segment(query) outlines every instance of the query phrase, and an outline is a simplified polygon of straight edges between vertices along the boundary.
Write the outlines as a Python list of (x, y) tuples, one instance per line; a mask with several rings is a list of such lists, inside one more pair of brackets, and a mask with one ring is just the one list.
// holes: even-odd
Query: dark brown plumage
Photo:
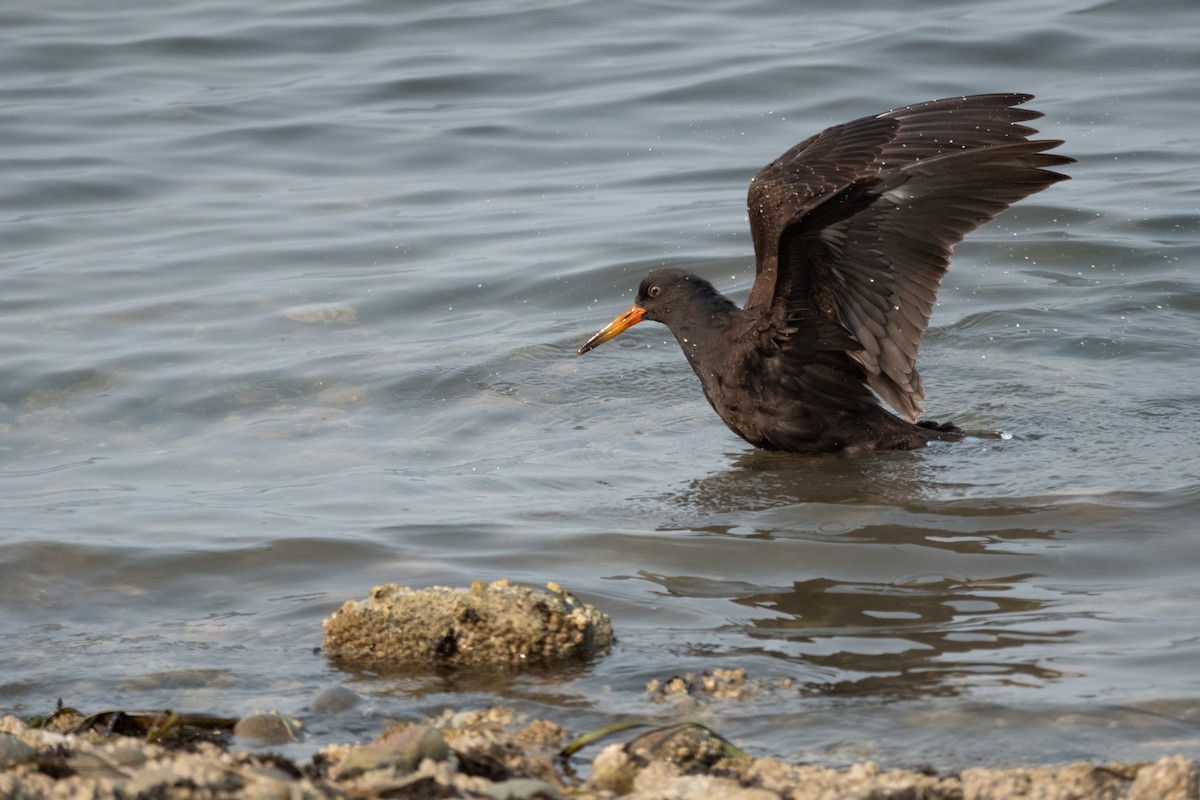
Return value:
[[(1042, 115), (1018, 106), (1033, 98), (1022, 94), (992, 94), (951, 98), (912, 105), (831, 127), (793, 147), (754, 176), (747, 195), (756, 259), (756, 277), (744, 308), (739, 308), (704, 279), (680, 269), (656, 269), (641, 282), (634, 304), (579, 349), (581, 355), (643, 319), (664, 322), (676, 337), (714, 409), (734, 432), (760, 448), (808, 453), (919, 448), (933, 440), (958, 441), (963, 433), (950, 425), (916, 421), (925, 394), (914, 362), (954, 246), (967, 234), (1019, 200), (1068, 177), (1048, 168), (1074, 163), (1072, 158), (1046, 152), (1062, 141), (1029, 139), (1037, 131), (1023, 124)], [(881, 407), (880, 398), (898, 412), (899, 417)]]

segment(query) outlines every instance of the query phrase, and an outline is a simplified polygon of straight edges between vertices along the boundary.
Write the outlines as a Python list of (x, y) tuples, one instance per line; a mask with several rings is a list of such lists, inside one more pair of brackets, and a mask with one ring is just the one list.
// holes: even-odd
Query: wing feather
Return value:
[[(757, 174), (749, 189), (748, 204), (757, 262), (756, 280), (745, 308), (763, 321), (759, 335), (779, 347), (781, 358), (815, 381), (811, 350), (843, 349), (848, 357), (839, 361), (843, 391), (848, 377), (863, 383), (906, 418), (914, 421), (922, 410), (923, 386), (914, 363), (954, 246), (962, 237), (1015, 202), (1067, 177), (1049, 169), (1070, 163), (1073, 159), (1046, 152), (1061, 142), (1029, 139), (1037, 131), (1021, 123), (1041, 117), (1037, 111), (1013, 107), (1031, 99), (1030, 95), (1000, 94), (952, 98), (910, 106), (830, 128), (793, 147)], [(823, 376), (822, 388), (831, 390), (835, 383)]]

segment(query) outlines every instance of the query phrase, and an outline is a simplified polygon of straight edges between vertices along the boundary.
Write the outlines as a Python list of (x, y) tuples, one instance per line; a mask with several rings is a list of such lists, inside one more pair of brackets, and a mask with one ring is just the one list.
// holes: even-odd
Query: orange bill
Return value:
[(634, 304), (628, 309), (599, 331), (592, 337), (578, 350), (578, 354), (582, 355), (603, 343), (615, 337), (630, 327), (641, 321), (646, 310)]

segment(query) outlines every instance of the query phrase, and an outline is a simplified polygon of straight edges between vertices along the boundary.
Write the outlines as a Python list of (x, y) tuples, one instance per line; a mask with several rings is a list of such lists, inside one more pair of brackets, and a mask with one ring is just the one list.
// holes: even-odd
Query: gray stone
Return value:
[(233, 729), (234, 736), (253, 745), (274, 745), (300, 741), (303, 739), (302, 726), (298, 721), (277, 712), (259, 712), (239, 719)]
[(13, 734), (7, 733), (0, 733), (0, 768), (6, 768), (11, 765), (30, 761), (36, 756), (37, 750)]
[(362, 700), (361, 696), (349, 688), (339, 685), (335, 685), (326, 688), (317, 693), (309, 703), (308, 707), (310, 711), (317, 714), (334, 715), (344, 712), (358, 705)]

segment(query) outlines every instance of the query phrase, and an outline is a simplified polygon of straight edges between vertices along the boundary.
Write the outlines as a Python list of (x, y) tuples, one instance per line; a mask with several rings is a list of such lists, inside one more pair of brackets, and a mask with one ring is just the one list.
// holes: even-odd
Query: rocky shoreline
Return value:
[[(271, 751), (302, 737), (302, 722), (272, 711), (238, 719), (159, 712), (83, 714), (67, 707), (42, 720), (0, 719), (0, 797), (4, 800), (277, 800), (408, 798), (553, 798), (657, 800), (1005, 800), (1200, 800), (1200, 766), (1177, 754), (1149, 763), (965, 769), (955, 774), (900, 769), (884, 771), (870, 761), (842, 769), (749, 755), (701, 724), (686, 722), (656, 727), (633, 723), (598, 732), (569, 731), (552, 721), (521, 719), (508, 708), (448, 711), (434, 718), (392, 725), (371, 742), (326, 746), (302, 763)], [(460, 667), (497, 669), (546, 668), (602, 657), (614, 643), (611, 619), (553, 583), (543, 590), (500, 581), (467, 589), (376, 587), (365, 601), (349, 601), (325, 622), (325, 654), (333, 664), (383, 671)], [(788, 688), (791, 682), (751, 680), (743, 670), (721, 670), (651, 682), (648, 700), (672, 705), (682, 720), (707, 703), (738, 700)], [(354, 706), (359, 697), (337, 684), (320, 693), (309, 706), (314, 714), (335, 714)], [(580, 756), (585, 747), (599, 750), (589, 761)]]
[(741, 754), (706, 728), (686, 724), (657, 729), (602, 748), (586, 767), (587, 778), (578, 777), (579, 761), (569, 763), (562, 755), (569, 733), (551, 721), (521, 721), (505, 708), (452, 712), (416, 723), (393, 726), (371, 743), (325, 747), (303, 764), (266, 751), (238, 751), (211, 739), (166, 746), (130, 736), (96, 733), (70, 734), (32, 727), (12, 716), (0, 718), (0, 797), (16, 800), (173, 800), (381, 798), (553, 798), (654, 800), (714, 798), (733, 800), (1007, 800), (1017, 797), (1044, 800), (1197, 800), (1200, 796), (1200, 770), (1196, 762), (1176, 755), (1152, 763), (975, 769), (944, 775), (905, 770), (884, 771), (868, 761), (842, 770)]

